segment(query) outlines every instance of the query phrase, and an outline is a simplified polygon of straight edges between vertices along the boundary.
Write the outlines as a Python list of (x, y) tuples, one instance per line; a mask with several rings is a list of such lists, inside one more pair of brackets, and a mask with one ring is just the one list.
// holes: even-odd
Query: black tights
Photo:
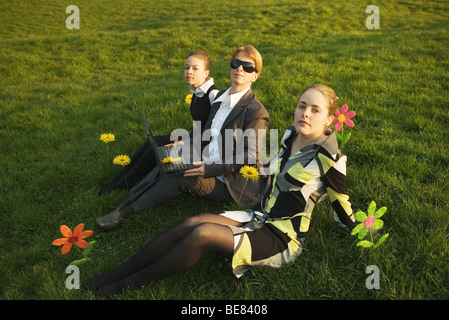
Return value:
[(227, 258), (231, 258), (233, 253), (234, 241), (231, 229), (224, 225), (239, 225), (238, 222), (216, 214), (203, 214), (185, 220), (167, 229), (151, 241), (129, 260), (111, 271), (88, 280), (86, 284), (89, 289), (98, 291), (98, 296), (107, 297), (121, 293), (127, 288), (136, 289), (148, 284), (152, 281), (168, 276), (185, 272), (197, 263), (205, 252), (212, 251), (216, 252)]

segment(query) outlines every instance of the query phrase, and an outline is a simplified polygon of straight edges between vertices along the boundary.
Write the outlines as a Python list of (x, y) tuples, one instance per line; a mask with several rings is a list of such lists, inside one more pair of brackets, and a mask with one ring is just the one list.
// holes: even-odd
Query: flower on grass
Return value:
[(187, 104), (191, 104), (192, 98), (193, 98), (193, 94), (191, 93), (192, 94), (188, 94), (185, 99), (185, 103)]
[(162, 162), (165, 163), (177, 163), (181, 161), (181, 158), (179, 157), (174, 158), (170, 157), (165, 157), (167, 158), (164, 158)]
[(257, 169), (253, 167), (249, 166), (243, 166), (240, 170), (240, 172), (245, 179), (250, 179), (253, 181), (254, 181), (258, 180), (259, 176), (259, 173)]
[(114, 141), (115, 141), (115, 137), (114, 134), (110, 133), (103, 133), (102, 135), (101, 133), (100, 140), (101, 140), (106, 143), (108, 143)]
[[(384, 235), (374, 244), (373, 237), (373, 233), (376, 232), (384, 226), (384, 222), (380, 219), (388, 209), (386, 207), (382, 207), (376, 210), (376, 204), (373, 200), (368, 207), (367, 214), (361, 211), (357, 211), (354, 215), (354, 218), (360, 223), (354, 227), (354, 228), (351, 232), (352, 235), (357, 235), (360, 241), (357, 244), (357, 246), (377, 248), (380, 244), (382, 244), (389, 235), (388, 233)], [(361, 240), (370, 232), (371, 241)]]
[(61, 252), (63, 254), (69, 253), (74, 243), (78, 247), (82, 249), (86, 249), (89, 245), (84, 239), (92, 235), (93, 231), (89, 230), (83, 231), (84, 227), (83, 222), (75, 227), (73, 233), (70, 228), (65, 225), (60, 225), (60, 230), (64, 238), (60, 238), (53, 241), (52, 244), (58, 246), (62, 245)]
[(375, 218), (375, 216), (368, 216), (364, 221), (364, 226), (367, 228), (369, 228), (373, 226), (375, 221), (379, 223), (381, 220), (378, 219), (377, 221)]
[(130, 164), (131, 160), (130, 160), (129, 156), (125, 155), (118, 155), (113, 159), (113, 163), (117, 165), (125, 166), (129, 164)]
[[(113, 163), (117, 165), (121, 165), (123, 167), (130, 164), (131, 160), (130, 160), (129, 156), (125, 155), (118, 155), (113, 159)], [(126, 172), (124, 169), (123, 172), (125, 179), (126, 186), (128, 189), (128, 184), (127, 179)]]
[(240, 204), (240, 200), (244, 191), (245, 188), (248, 181), (249, 180), (251, 179), (253, 182), (259, 179), (259, 173), (257, 169), (253, 167), (245, 165), (239, 171), (246, 180), (238, 200), (238, 204)]
[(346, 103), (341, 106), (340, 112), (338, 109), (336, 110), (334, 120), (331, 122), (336, 124), (334, 128), (336, 132), (340, 131), (343, 125), (344, 124), (349, 127), (354, 127), (354, 123), (350, 118), (354, 117), (356, 113), (354, 112), (356, 111), (348, 111), (348, 107)]

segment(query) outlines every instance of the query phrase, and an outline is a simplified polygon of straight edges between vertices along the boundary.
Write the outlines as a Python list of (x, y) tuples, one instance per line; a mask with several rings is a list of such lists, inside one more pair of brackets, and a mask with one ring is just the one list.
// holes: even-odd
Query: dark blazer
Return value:
[[(231, 195), (236, 202), (238, 201), (246, 181), (239, 172), (240, 168), (246, 165), (254, 166), (258, 168), (262, 167), (259, 157), (259, 152), (270, 121), (270, 117), (268, 112), (259, 100), (256, 98), (250, 88), (235, 106), (224, 122), (220, 133), (219, 146), (220, 156), (222, 160), (220, 163), (205, 164), (205, 178), (224, 176), (227, 187)], [(240, 200), (242, 205), (249, 205), (262, 196), (265, 180), (262, 176), (258, 181), (248, 181)], [(212, 104), (210, 114), (205, 126), (203, 133), (207, 130), (211, 128), (212, 121), (222, 102), (219, 101)], [(202, 146), (203, 154), (208, 154), (208, 146), (209, 140)], [(217, 94), (218, 97), (226, 91), (222, 91)], [(244, 137), (250, 136), (249, 140)]]
[[(201, 128), (204, 128), (207, 120), (210, 113), (211, 105), (209, 98), (209, 95), (212, 90), (219, 90), (214, 84), (209, 87), (208, 91), (204, 95), (204, 96), (200, 98), (193, 94), (192, 99), (190, 106), (190, 113), (193, 121), (199, 121)], [(171, 134), (164, 135), (159, 135), (154, 137), (158, 146), (164, 146), (173, 142), (171, 138)], [(192, 131), (189, 136), (192, 140), (193, 133)]]

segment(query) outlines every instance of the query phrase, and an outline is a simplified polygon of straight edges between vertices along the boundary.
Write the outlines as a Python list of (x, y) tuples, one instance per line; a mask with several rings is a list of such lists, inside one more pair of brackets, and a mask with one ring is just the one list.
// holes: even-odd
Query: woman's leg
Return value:
[(230, 198), (226, 185), (215, 177), (207, 178), (178, 175), (162, 175), (158, 167), (156, 167), (138, 184), (133, 188), (127, 198), (119, 204), (118, 209), (104, 216), (95, 219), (95, 224), (102, 229), (111, 230), (121, 226), (125, 219), (130, 215), (145, 209), (156, 207), (168, 201), (182, 193), (188, 191), (197, 196), (207, 199), (218, 201), (225, 201)]
[(164, 277), (185, 272), (196, 264), (205, 252), (212, 251), (216, 252), (227, 258), (231, 258), (234, 247), (234, 237), (230, 228), (224, 225), (215, 223), (202, 223), (190, 231), (183, 239), (179, 240), (176, 244), (165, 251), (155, 260), (150, 259), (145, 267), (127, 277), (98, 289), (99, 296), (106, 297), (121, 293), (128, 288), (135, 289), (148, 284), (153, 280), (160, 279)]
[(106, 285), (135, 273), (147, 267), (156, 261), (162, 256), (173, 248), (177, 242), (184, 238), (194, 229), (198, 226), (204, 223), (211, 223), (233, 225), (239, 225), (240, 223), (231, 219), (212, 213), (207, 213), (191, 217), (167, 229), (152, 240), (136, 254), (130, 259), (118, 267), (111, 271), (88, 280), (86, 284), (89, 289), (98, 289)]
[[(189, 176), (185, 177), (182, 175), (163, 175), (157, 177), (157, 182), (155, 177), (148, 179), (149, 183), (146, 181), (147, 177), (137, 186), (131, 191), (136, 193), (130, 197), (132, 204), (132, 209), (136, 212), (149, 208), (153, 208), (158, 206), (187, 191), (196, 196), (202, 198), (215, 201), (227, 201), (229, 193), (226, 184), (220, 181), (216, 177), (206, 178), (195, 176), (196, 177)], [(148, 177), (154, 173), (152, 171)]]

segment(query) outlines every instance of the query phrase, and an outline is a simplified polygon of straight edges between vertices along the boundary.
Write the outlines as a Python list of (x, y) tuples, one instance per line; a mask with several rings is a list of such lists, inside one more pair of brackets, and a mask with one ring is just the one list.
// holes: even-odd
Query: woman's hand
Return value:
[(184, 173), (184, 177), (195, 176), (199, 176), (203, 177), (205, 173), (205, 168), (204, 161), (200, 161), (202, 162), (194, 162), (193, 165), (197, 167), (196, 168), (187, 170)]
[(178, 145), (184, 145), (184, 142), (181, 140), (177, 140), (179, 141), (173, 141), (175, 142), (166, 145), (164, 146), (169, 146), (174, 147)]

